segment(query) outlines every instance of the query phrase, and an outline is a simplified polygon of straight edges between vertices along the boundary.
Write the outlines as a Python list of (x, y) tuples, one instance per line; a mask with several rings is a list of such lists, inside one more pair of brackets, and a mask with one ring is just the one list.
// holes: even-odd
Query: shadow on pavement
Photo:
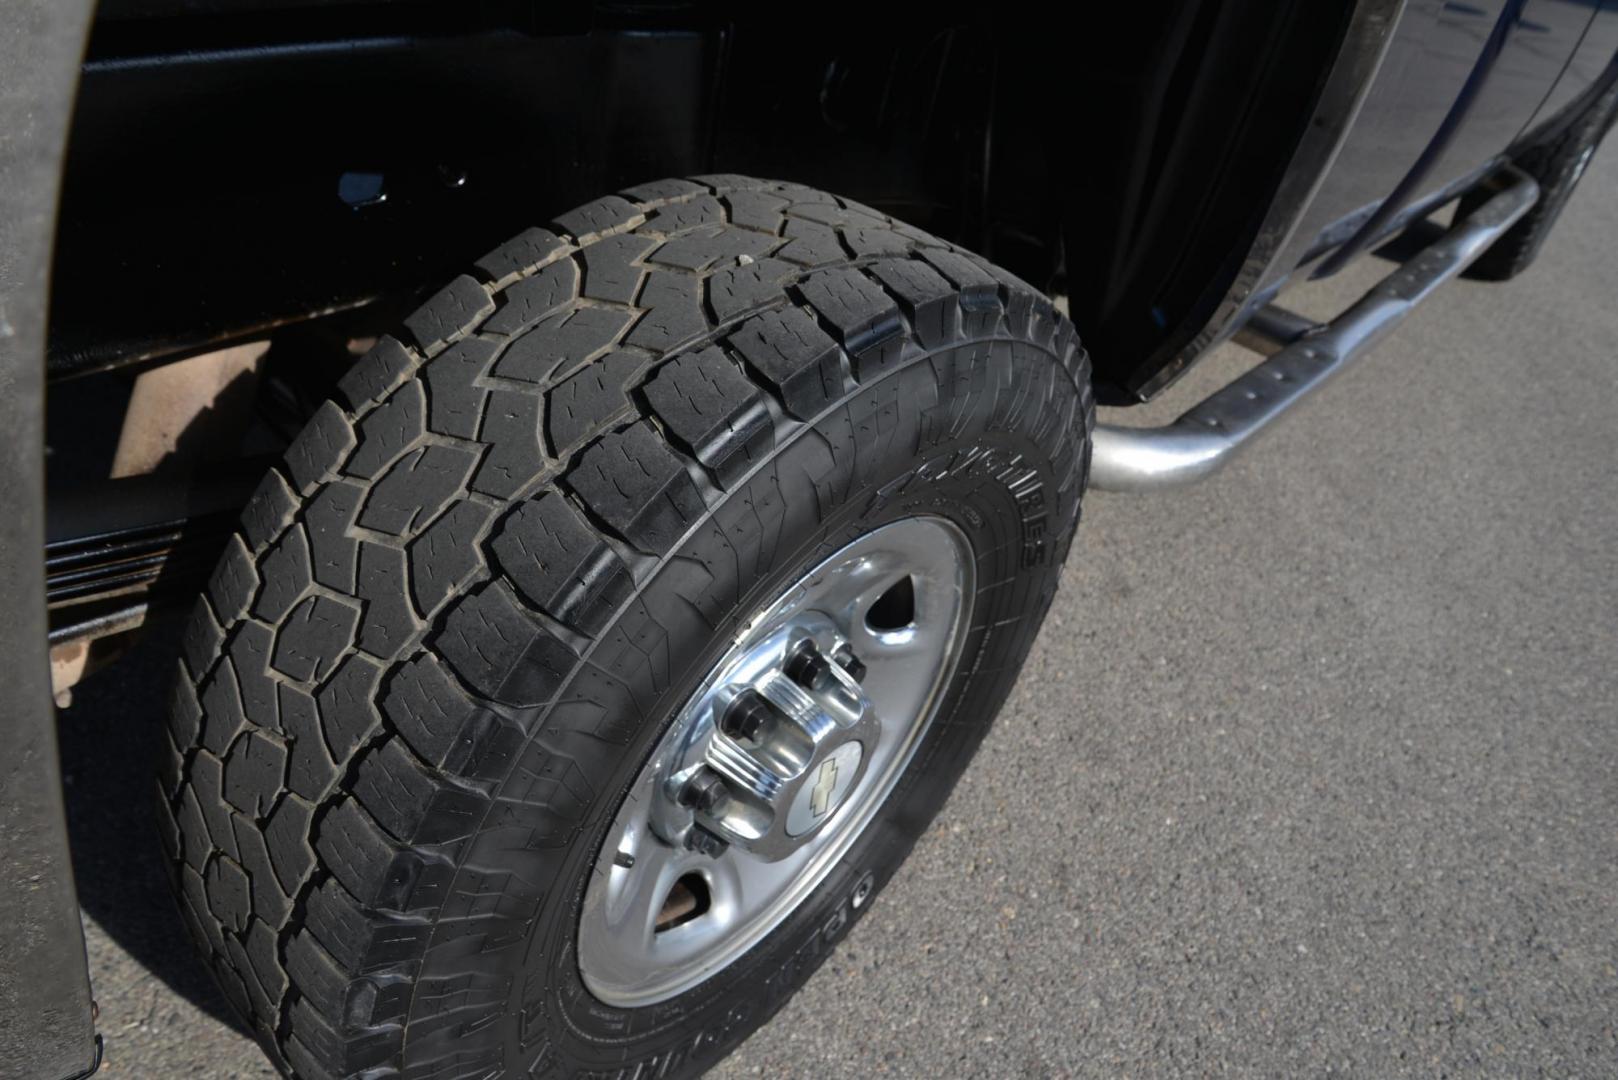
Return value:
[(76, 686), (72, 708), (60, 713), (58, 726), (67, 816), (78, 895), (83, 911), (136, 960), (181, 996), (216, 1018), (242, 1029), (196, 952), (176, 907), (155, 822), (156, 758), (178, 647), (178, 622), (157, 630), (130, 653)]

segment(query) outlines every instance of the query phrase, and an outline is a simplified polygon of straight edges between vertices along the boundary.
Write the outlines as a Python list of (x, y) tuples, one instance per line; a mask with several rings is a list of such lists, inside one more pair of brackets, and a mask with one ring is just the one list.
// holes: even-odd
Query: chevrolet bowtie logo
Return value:
[(827, 759), (819, 769), (815, 785), (811, 791), (810, 809), (816, 818), (824, 816), (828, 809), (829, 802), (836, 784), (838, 773), (838, 767), (836, 759)]

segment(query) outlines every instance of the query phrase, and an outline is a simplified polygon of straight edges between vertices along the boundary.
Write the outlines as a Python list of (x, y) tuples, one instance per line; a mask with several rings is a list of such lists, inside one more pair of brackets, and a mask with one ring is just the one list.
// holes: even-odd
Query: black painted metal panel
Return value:
[(91, 3), (87, 0), (9, 0), (0, 7), (0, 507), (0, 610), (0, 655), (6, 659), (6, 689), (0, 696), (0, 1075), (52, 1079), (83, 1073), (96, 1057), (83, 938), (68, 852), (47, 657), (43, 559), (43, 421), (45, 306), (61, 154)]

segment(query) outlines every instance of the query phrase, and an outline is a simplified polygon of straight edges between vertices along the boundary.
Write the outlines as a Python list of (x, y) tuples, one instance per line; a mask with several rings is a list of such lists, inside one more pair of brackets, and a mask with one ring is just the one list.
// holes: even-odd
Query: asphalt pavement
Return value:
[[(798, 998), (716, 1072), (726, 1078), (1153, 1076), (1618, 1076), (1618, 269), (1618, 143), (1608, 143), (1536, 267), (1508, 286), (1460, 282), (1443, 291), (1388, 342), (1211, 482), (1178, 494), (1091, 496), (1060, 594), (1013, 698), (944, 813), (876, 907)], [(193, 956), (162, 877), (150, 816), (152, 739), (165, 706), (168, 641), (89, 681), (61, 720), (69, 805), (108, 1077), (271, 1077)], [(1310, 315), (1332, 314), (1385, 268), (1371, 263), (1291, 298)], [(1149, 415), (1166, 418), (1253, 357), (1228, 348)]]

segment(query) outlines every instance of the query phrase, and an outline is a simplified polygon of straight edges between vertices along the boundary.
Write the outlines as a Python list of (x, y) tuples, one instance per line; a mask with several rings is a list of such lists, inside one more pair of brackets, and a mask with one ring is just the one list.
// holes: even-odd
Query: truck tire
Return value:
[[(1589, 100), (1574, 120), (1554, 136), (1533, 145), (1514, 157), (1514, 163), (1536, 179), (1542, 191), (1535, 205), (1468, 268), (1464, 275), (1477, 280), (1504, 281), (1514, 278), (1534, 262), (1618, 112), (1618, 80), (1609, 80), (1605, 89)], [(1487, 198), (1481, 193), (1464, 198), (1459, 213), (1464, 214)]]
[[(186, 630), (159, 799), (182, 912), (223, 990), (279, 1065), (296, 1076), (691, 1075), (708, 1067), (773, 1014), (863, 913), (940, 807), (1010, 689), (1050, 602), (1078, 519), (1094, 418), (1087, 359), (1070, 324), (1033, 287), (969, 254), (862, 206), (796, 185), (717, 175), (634, 187), (520, 234), (437, 294), (353, 368), (253, 496)], [(774, 875), (774, 908), (742, 911), (727, 874)], [(668, 780), (669, 738), (694, 736), (695, 769)]]

